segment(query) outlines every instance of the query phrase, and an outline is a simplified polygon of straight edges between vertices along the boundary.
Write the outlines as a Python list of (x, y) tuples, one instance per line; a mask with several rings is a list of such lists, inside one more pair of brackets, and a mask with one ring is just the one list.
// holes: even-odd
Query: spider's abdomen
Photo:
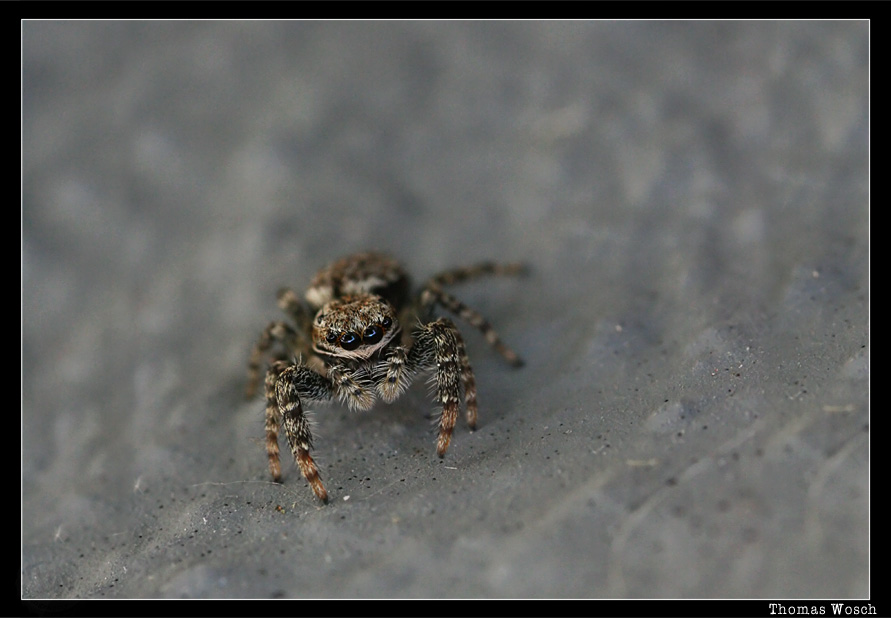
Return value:
[(332, 263), (317, 273), (306, 293), (306, 299), (313, 308), (317, 309), (334, 299), (349, 295), (372, 294), (382, 297), (398, 310), (407, 302), (410, 286), (409, 278), (398, 262), (389, 256), (372, 252), (365, 252), (346, 257)]

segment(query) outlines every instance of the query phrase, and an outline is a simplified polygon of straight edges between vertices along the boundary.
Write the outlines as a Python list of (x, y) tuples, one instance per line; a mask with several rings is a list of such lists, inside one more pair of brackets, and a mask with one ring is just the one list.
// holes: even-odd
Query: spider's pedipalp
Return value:
[(381, 362), (376, 371), (374, 378), (377, 383), (377, 389), (381, 399), (387, 403), (392, 403), (410, 386), (415, 372), (409, 365), (408, 350), (402, 346), (392, 348), (385, 361)]
[(338, 399), (352, 410), (364, 411), (372, 408), (375, 402), (375, 391), (369, 377), (364, 372), (353, 371), (341, 364), (328, 366), (327, 375), (332, 388)]

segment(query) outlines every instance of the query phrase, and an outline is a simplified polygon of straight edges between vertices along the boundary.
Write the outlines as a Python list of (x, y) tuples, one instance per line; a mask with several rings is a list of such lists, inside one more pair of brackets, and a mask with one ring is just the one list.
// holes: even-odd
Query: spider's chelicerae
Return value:
[[(291, 289), (279, 290), (279, 307), (293, 320), (293, 325), (280, 320), (269, 324), (251, 352), (246, 393), (249, 398), (255, 393), (264, 356), (272, 357), (265, 379), (265, 432), (269, 469), (275, 481), (282, 480), (278, 440), (279, 426), (283, 427), (290, 449), (302, 473), (319, 499), (327, 502), (327, 493), (310, 453), (313, 438), (303, 403), (339, 400), (354, 410), (368, 410), (378, 397), (388, 403), (395, 401), (419, 373), (433, 371), (435, 403), (441, 405), (436, 449), (440, 458), (446, 454), (463, 398), (467, 421), (472, 430), (477, 423), (477, 404), (475, 380), (460, 332), (449, 318), (434, 318), (434, 307), (439, 304), (481, 331), (490, 344), (513, 366), (523, 364), (515, 352), (505, 345), (484, 317), (445, 291), (443, 287), (483, 275), (515, 275), (524, 271), (523, 265), (486, 263), (448, 271), (432, 277), (413, 301), (410, 297), (410, 281), (405, 271), (393, 258), (377, 253), (362, 253), (340, 259), (317, 273), (305, 295), (306, 306)], [(402, 325), (415, 323), (414, 329), (403, 329)]]

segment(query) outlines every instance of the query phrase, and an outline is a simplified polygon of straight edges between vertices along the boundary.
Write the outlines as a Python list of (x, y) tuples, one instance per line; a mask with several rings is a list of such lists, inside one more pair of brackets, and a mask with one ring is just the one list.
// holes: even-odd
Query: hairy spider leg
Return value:
[(263, 356), (277, 343), (281, 343), (284, 349), (279, 351), (271, 360), (285, 360), (290, 356), (301, 355), (312, 356), (311, 347), (304, 333), (308, 332), (307, 326), (311, 319), (296, 294), (288, 288), (281, 288), (278, 293), (278, 304), (281, 310), (294, 320), (297, 329), (282, 321), (273, 321), (267, 326), (251, 353), (248, 366), (248, 379), (245, 390), (245, 398), (252, 398), (256, 392), (260, 374), (260, 368), (263, 362)]
[(461, 403), (463, 389), (466, 395), (465, 401), (471, 401), (472, 417), (468, 413), (468, 420), (473, 428), (476, 421), (476, 396), (475, 383), (460, 334), (452, 321), (447, 318), (442, 318), (423, 325), (416, 331), (414, 344), (408, 354), (408, 365), (415, 371), (431, 368), (436, 372), (432, 380), (436, 387), (435, 394), (435, 402), (442, 406), (438, 424), (437, 453), (441, 458), (446, 453), (457, 418)]
[(435, 304), (439, 304), (480, 331), (491, 346), (495, 348), (507, 362), (514, 366), (521, 366), (524, 362), (511, 348), (506, 345), (488, 321), (478, 312), (471, 308), (443, 289), (443, 285), (450, 285), (485, 275), (517, 275), (525, 273), (527, 269), (524, 264), (500, 264), (486, 262), (477, 265), (444, 272), (432, 277), (426, 284), (421, 294), (420, 302), (423, 312), (429, 314)]
[(291, 317), (297, 326), (297, 331), (301, 333), (309, 332), (309, 328), (312, 318), (298, 295), (289, 288), (280, 288), (277, 294), (278, 305), (280, 309)]
[[(298, 342), (302, 339), (301, 335), (285, 322), (281, 321), (272, 321), (264, 330), (251, 352), (248, 365), (248, 378), (245, 390), (245, 397), (250, 399), (254, 396), (259, 381), (260, 371), (264, 355), (277, 343), (281, 343), (287, 351), (291, 353), (300, 346)], [(287, 354), (283, 351), (279, 351), (272, 360), (285, 360)]]
[(322, 484), (318, 469), (310, 454), (312, 447), (312, 431), (301, 401), (329, 402), (335, 397), (348, 405), (351, 409), (366, 410), (374, 406), (375, 394), (365, 367), (354, 371), (343, 365), (335, 364), (328, 368), (327, 375), (323, 375), (304, 364), (292, 364), (285, 361), (277, 361), (271, 365), (266, 375), (266, 413), (265, 417), (266, 447), (270, 471), (275, 481), (281, 482), (281, 471), (278, 441), (278, 427), (282, 427), (293, 455), (302, 474), (320, 500), (327, 501), (327, 492)]
[(279, 361), (272, 364), (266, 375), (266, 415), (265, 419), (266, 439), (266, 447), (270, 471), (276, 483), (281, 481), (281, 471), (278, 440), (278, 427), (282, 426), (292, 453), (303, 476), (307, 480), (316, 496), (323, 502), (327, 502), (327, 492), (322, 483), (317, 467), (310, 454), (312, 447), (312, 435), (309, 422), (302, 406), (302, 399), (321, 401), (330, 401), (332, 394), (330, 385), (325, 378), (302, 365), (291, 365), (284, 361)]

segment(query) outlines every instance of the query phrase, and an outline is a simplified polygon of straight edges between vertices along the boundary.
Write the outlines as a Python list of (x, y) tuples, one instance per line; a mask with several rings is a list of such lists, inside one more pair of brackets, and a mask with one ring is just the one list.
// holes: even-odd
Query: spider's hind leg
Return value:
[(480, 331), (492, 347), (496, 349), (508, 363), (514, 366), (521, 366), (524, 362), (510, 347), (506, 345), (488, 321), (478, 312), (465, 304), (444, 290), (443, 286), (457, 283), (485, 275), (520, 275), (528, 271), (525, 265), (519, 263), (501, 264), (488, 262), (469, 267), (444, 272), (429, 279), (420, 295), (421, 314), (430, 314), (434, 305), (439, 304)]

